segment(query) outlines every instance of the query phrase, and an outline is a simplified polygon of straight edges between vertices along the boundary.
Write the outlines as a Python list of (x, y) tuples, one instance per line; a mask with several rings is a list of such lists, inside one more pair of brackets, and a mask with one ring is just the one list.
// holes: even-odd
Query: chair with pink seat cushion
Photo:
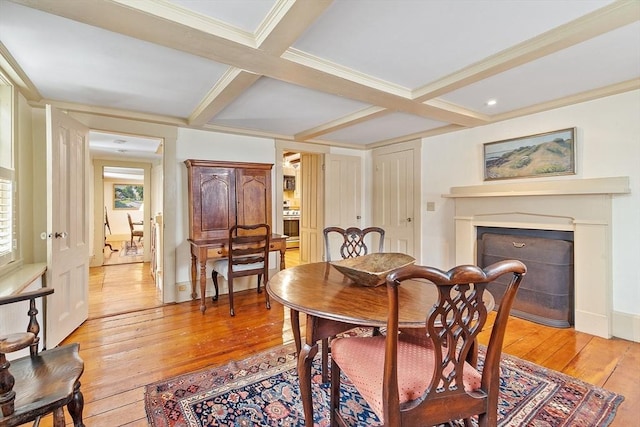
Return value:
[[(500, 370), (499, 365), (503, 342), (510, 309), (521, 281), (526, 271), (526, 266), (518, 260), (504, 260), (484, 268), (468, 265), (457, 266), (447, 272), (435, 268), (422, 266), (409, 266), (392, 273), (387, 279), (389, 313), (386, 336), (339, 338), (332, 341), (331, 398), (331, 426), (347, 426), (339, 411), (340, 373), (346, 375), (386, 426), (415, 426), (434, 425), (464, 418), (465, 425), (471, 425), (471, 417), (478, 415), (478, 426), (495, 426), (497, 422), (497, 409)], [(402, 307), (398, 307), (398, 294), (403, 281), (418, 280), (426, 286), (437, 286), (438, 299), (431, 308), (425, 306), (426, 321), (423, 333), (407, 333), (398, 331), (398, 316)], [(482, 298), (487, 284), (506, 274), (512, 276), (497, 313), (487, 348), (482, 373), (476, 369), (477, 337), (487, 321), (487, 311)]]

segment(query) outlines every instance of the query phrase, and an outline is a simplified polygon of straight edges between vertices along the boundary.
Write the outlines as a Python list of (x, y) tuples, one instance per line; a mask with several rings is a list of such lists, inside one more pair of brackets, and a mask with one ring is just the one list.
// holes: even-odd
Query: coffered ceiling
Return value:
[(14, 0), (0, 0), (0, 65), (34, 105), (50, 103), (64, 109), (234, 133), (353, 147), (373, 147), (477, 126), (587, 100), (640, 88), (640, 1), (568, 0), (481, 0)]

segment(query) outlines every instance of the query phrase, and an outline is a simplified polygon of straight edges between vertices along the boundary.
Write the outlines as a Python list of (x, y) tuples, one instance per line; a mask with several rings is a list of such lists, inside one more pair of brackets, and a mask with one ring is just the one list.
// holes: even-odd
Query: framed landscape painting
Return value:
[(484, 181), (492, 180), (575, 174), (575, 128), (570, 128), (545, 133), (484, 144)]
[(125, 184), (113, 184), (113, 191), (114, 209), (139, 209), (143, 202), (143, 185)]

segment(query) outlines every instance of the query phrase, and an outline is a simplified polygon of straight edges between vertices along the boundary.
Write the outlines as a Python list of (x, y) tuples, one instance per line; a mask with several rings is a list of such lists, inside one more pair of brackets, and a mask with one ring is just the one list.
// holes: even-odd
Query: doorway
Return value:
[[(276, 168), (276, 180), (279, 184), (275, 186), (276, 214), (275, 226), (276, 232), (284, 234), (285, 220), (285, 211), (293, 211), (299, 217), (297, 227), (299, 241), (298, 248), (291, 247), (291, 252), (297, 251), (299, 255), (297, 262), (312, 262), (321, 261), (323, 252), (322, 230), (324, 226), (324, 173), (323, 168), (324, 154), (328, 152), (328, 147), (321, 147), (310, 144), (287, 141), (276, 141), (276, 158), (280, 160)], [(291, 176), (296, 180), (293, 188)]]
[(112, 265), (144, 262), (144, 222), (145, 218), (144, 209), (144, 195), (149, 189), (144, 187), (144, 168), (129, 168), (109, 166), (104, 166), (102, 170), (104, 203), (104, 237), (103, 260), (102, 265)]
[(282, 212), (283, 218), (283, 233), (288, 236), (287, 241), (287, 249), (300, 248), (300, 226), (301, 204), (300, 159), (300, 153), (289, 152), (285, 152), (283, 156), (283, 186), (282, 184), (283, 200)]
[[(101, 317), (149, 307), (150, 301), (154, 307), (163, 305), (162, 256), (162, 246), (161, 227), (156, 224), (162, 222), (163, 202), (163, 159), (161, 139), (119, 134), (111, 134), (91, 131), (90, 137), (93, 177), (93, 190), (91, 199), (93, 247), (91, 261), (89, 296), (92, 300), (96, 297), (103, 303), (90, 307), (89, 318)], [(141, 267), (134, 269), (136, 276), (127, 276), (135, 265)], [(129, 217), (136, 233), (132, 235)], [(118, 296), (128, 296), (117, 303)], [(147, 301), (141, 307), (141, 300)]]

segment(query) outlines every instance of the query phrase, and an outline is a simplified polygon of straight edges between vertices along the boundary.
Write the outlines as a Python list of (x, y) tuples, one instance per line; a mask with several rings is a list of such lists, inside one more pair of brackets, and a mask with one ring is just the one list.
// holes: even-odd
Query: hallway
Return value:
[[(98, 267), (90, 268), (89, 279), (89, 319), (95, 319), (163, 306), (161, 290), (156, 288), (150, 272), (150, 263), (141, 263), (141, 256), (121, 256), (121, 251), (113, 252), (106, 248), (105, 253), (105, 265)], [(285, 257), (286, 266), (291, 267), (299, 264), (299, 252), (297, 248), (287, 250)], [(115, 242), (114, 249), (120, 247), (119, 242)]]
[[(89, 319), (94, 319), (153, 308), (162, 306), (162, 293), (156, 286), (150, 272), (150, 263), (137, 262), (133, 264), (129, 263), (118, 265), (112, 265), (90, 268), (89, 275)], [(118, 256), (119, 252), (114, 252), (114, 256)]]

